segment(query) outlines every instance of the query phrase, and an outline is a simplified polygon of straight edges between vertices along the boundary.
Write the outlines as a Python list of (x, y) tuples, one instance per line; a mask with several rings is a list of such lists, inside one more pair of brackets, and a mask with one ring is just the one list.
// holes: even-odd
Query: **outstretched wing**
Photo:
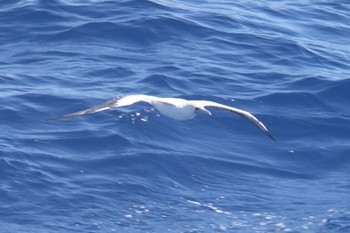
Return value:
[(91, 114), (107, 110), (113, 108), (131, 105), (137, 102), (143, 101), (145, 102), (151, 103), (159, 98), (156, 97), (144, 95), (129, 95), (131, 96), (119, 97), (115, 98), (102, 104), (92, 108), (90, 108), (73, 113), (51, 118), (48, 120), (60, 120), (77, 117), (89, 114)]
[(215, 102), (209, 101), (191, 101), (193, 104), (198, 105), (204, 107), (208, 106), (211, 107), (215, 107), (224, 109), (234, 113), (237, 114), (243, 118), (247, 120), (256, 126), (266, 135), (274, 141), (276, 141), (275, 139), (268, 130), (265, 125), (261, 122), (254, 116), (250, 113), (246, 111), (232, 107), (221, 104)]

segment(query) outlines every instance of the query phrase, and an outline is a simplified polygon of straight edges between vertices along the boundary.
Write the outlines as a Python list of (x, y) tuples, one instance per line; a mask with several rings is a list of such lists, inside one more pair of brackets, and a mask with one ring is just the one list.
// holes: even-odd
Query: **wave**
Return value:
[(324, 100), (335, 104), (340, 104), (349, 99), (350, 97), (349, 89), (350, 87), (350, 79), (348, 78), (343, 79), (345, 80), (335, 81), (331, 83), (325, 88), (323, 90), (319, 91), (318, 95)]
[[(348, 105), (350, 84), (348, 74), (349, 58), (346, 49), (348, 22), (347, 9), (343, 3), (273, 3), (269, 5), (257, 2), (213, 2), (209, 3), (156, 1), (147, 0), (99, 1), (38, 0), (34, 1), (0, 1), (0, 35), (2, 54), (0, 81), (1, 87), (0, 124), (0, 174), (2, 186), (0, 190), (2, 205), (0, 231), (25, 232), (117, 231), (172, 232), (195, 231), (252, 231), (339, 232), (348, 230), (348, 213), (344, 212), (349, 201), (346, 195), (349, 186), (346, 179), (350, 161), (348, 141), (350, 116)], [(162, 116), (146, 103), (106, 111), (84, 117), (61, 121), (46, 121), (51, 117), (77, 111), (97, 105), (113, 97), (129, 94), (147, 94), (160, 96), (210, 100), (249, 111), (265, 124), (278, 141), (272, 142), (248, 122), (236, 115), (220, 109), (210, 109), (212, 116), (201, 116), (189, 121), (175, 121)]]

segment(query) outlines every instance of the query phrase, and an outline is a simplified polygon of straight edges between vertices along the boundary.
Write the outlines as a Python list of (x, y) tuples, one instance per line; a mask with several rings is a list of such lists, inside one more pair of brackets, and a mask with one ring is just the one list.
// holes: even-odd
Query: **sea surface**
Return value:
[[(350, 2), (345, 0), (266, 1), (131, 0), (113, 1), (91, 0), (1, 0), (0, 8), (0, 232), (58, 232), (241, 232), (245, 233), (284, 232), (350, 232)], [(249, 111), (265, 124), (277, 141), (272, 141), (247, 121), (227, 111), (210, 108), (212, 116), (200, 116), (190, 121), (176, 121), (162, 116), (151, 106), (144, 103), (67, 120), (51, 121), (46, 119), (98, 105), (113, 98), (131, 94), (139, 94), (213, 101)]]

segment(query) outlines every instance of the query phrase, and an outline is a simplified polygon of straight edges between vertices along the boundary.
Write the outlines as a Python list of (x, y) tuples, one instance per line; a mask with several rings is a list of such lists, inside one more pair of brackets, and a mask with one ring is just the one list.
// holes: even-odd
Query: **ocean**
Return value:
[[(269, 1), (125, 0), (118, 1), (88, 0), (1, 0), (0, 5), (0, 167), (0, 232), (242, 232), (246, 233), (285, 232), (350, 232), (350, 3), (344, 0)], [(62, 121), (50, 121), (46, 119), (98, 105), (113, 98), (132, 94), (214, 101), (251, 112), (265, 124), (277, 141), (272, 141), (246, 120), (228, 111), (211, 108), (212, 116), (199, 116), (189, 121), (176, 121), (163, 116), (150, 105), (143, 103)]]

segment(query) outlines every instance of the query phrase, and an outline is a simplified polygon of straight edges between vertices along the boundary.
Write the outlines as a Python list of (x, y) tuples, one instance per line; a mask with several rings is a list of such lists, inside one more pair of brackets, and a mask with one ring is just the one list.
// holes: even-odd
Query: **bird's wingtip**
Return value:
[(268, 130), (267, 132), (266, 130), (265, 134), (272, 140), (276, 143), (277, 143), (277, 141)]

